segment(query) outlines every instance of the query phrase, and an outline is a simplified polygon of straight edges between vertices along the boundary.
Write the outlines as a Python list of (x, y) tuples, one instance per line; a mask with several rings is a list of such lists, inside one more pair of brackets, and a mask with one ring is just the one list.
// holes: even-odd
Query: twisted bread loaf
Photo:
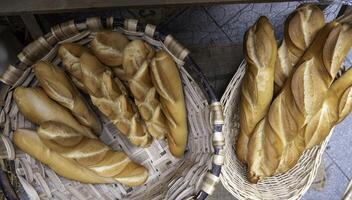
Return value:
[(59, 174), (67, 178), (87, 183), (112, 183), (116, 181), (128, 186), (135, 186), (143, 184), (146, 180), (148, 176), (148, 172), (144, 167), (137, 164), (130, 160), (125, 153), (121, 152), (113, 151), (103, 143), (96, 139), (88, 138), (84, 136), (70, 127), (58, 122), (51, 122), (49, 121), (44, 123), (38, 128), (37, 133), (27, 130), (17, 130), (14, 136), (14, 141), (17, 146), (37, 159), (46, 164)]
[[(304, 135), (304, 128), (309, 121), (314, 117), (321, 107), (325, 96), (339, 69), (344, 59), (352, 45), (352, 29), (349, 24), (342, 24), (334, 21), (326, 25), (319, 33), (311, 45), (304, 54), (300, 60), (297, 69), (293, 74), (291, 78), (288, 79), (280, 93), (273, 102), (267, 116), (264, 120), (263, 125), (255, 131), (264, 132), (256, 135), (263, 136), (259, 139), (263, 147), (262, 152), (258, 158), (257, 164), (260, 163), (259, 166), (250, 166), (249, 175), (252, 180), (257, 180), (263, 177), (272, 175), (283, 170), (277, 170), (280, 162), (290, 163), (290, 161), (285, 161), (286, 158), (292, 160), (293, 154), (300, 154), (301, 149), (304, 148), (304, 142), (299, 142)], [(299, 151), (290, 152), (289, 146), (298, 146)], [(250, 154), (248, 156), (257, 156), (260, 154)]]
[(167, 124), (168, 124), (170, 132), (166, 135), (171, 153), (176, 157), (182, 157), (184, 153), (187, 143), (187, 117), (185, 103), (180, 74), (176, 65), (171, 56), (166, 52), (162, 50), (162, 51), (157, 52), (151, 63), (151, 75), (153, 84), (157, 91), (160, 96), (160, 100), (162, 107), (162, 109), (165, 115)]
[(247, 70), (242, 83), (241, 90), (240, 113), (240, 132), (236, 144), (236, 155), (239, 160), (244, 163), (247, 161), (247, 153), (248, 149), (247, 146), (252, 133), (256, 125), (266, 114), (273, 96), (274, 74), (275, 61), (277, 54), (277, 46), (272, 26), (266, 17), (260, 17), (254, 26), (253, 26), (247, 31), (245, 36), (244, 51), (245, 57), (247, 64)]
[(309, 46), (315, 37), (317, 32), (324, 26), (324, 16), (322, 11), (316, 6), (311, 4), (307, 4), (297, 8), (287, 19), (285, 23), (285, 27), (284, 36), (283, 40), (278, 50), (278, 56), (276, 60), (275, 67), (275, 89), (276, 91), (280, 90), (283, 85), (288, 77), (290, 76), (294, 66), (295, 66), (304, 52)]
[(154, 53), (151, 47), (150, 47), (141, 40), (134, 40), (127, 45), (124, 50), (123, 57), (123, 73), (128, 83), (129, 88), (131, 92), (135, 99), (135, 102), (142, 117), (146, 124), (149, 133), (155, 138), (160, 139), (164, 138), (168, 131), (168, 128), (164, 114), (162, 113), (161, 106), (159, 101), (159, 97), (154, 86), (153, 86), (151, 78), (149, 69), (149, 65), (150, 61), (148, 60)]
[(48, 62), (40, 61), (34, 65), (34, 70), (35, 74), (40, 83), (41, 86), (49, 97), (56, 101), (58, 103), (70, 110), (71, 112), (81, 124), (91, 128), (96, 134), (100, 134), (102, 130), (100, 122), (95, 114), (92, 110), (87, 104), (76, 88), (75, 88), (67, 77), (64, 71), (59, 68)]
[(71, 80), (77, 87), (78, 88), (84, 92), (87, 93), (82, 82), (82, 74), (81, 70), (80, 57), (83, 53), (88, 52), (86, 53), (91, 52), (86, 48), (78, 44), (74, 43), (65, 43), (60, 45), (58, 52), (58, 54), (61, 59), (66, 71), (69, 72)]
[(151, 138), (146, 129), (144, 122), (140, 121), (138, 113), (134, 109), (133, 105), (121, 89), (123, 86), (121, 82), (117, 82), (113, 80), (111, 71), (105, 66), (98, 61), (96, 57), (88, 53), (83, 53), (80, 58), (82, 77), (82, 81), (94, 105), (98, 107), (100, 111), (110, 119), (117, 128), (119, 130), (129, 139), (132, 144), (139, 146), (145, 147), (151, 143)]
[(321, 107), (321, 108), (307, 124), (304, 128), (301, 129), (292, 143), (292, 144), (287, 147), (287, 151), (283, 154), (278, 168), (275, 173), (285, 172), (292, 168), (297, 162), (300, 157), (303, 153), (305, 149), (309, 149), (316, 145), (319, 145), (328, 135), (333, 127), (334, 126), (341, 121), (351, 112), (352, 108), (352, 69), (350, 69), (341, 77), (335, 81), (329, 89)]
[(39, 88), (31, 88), (17, 87), (14, 92), (14, 98), (20, 112), (30, 121), (36, 124), (40, 125), (47, 121), (54, 121), (62, 123), (67, 125), (80, 132), (86, 136), (92, 138), (96, 138), (96, 136), (92, 133), (90, 129), (80, 124), (72, 115), (69, 111), (62, 106), (58, 104), (47, 96), (43, 90)]
[(104, 64), (113, 68), (118, 67), (122, 65), (123, 53), (123, 51), (125, 47), (129, 42), (129, 41), (125, 36), (120, 33), (113, 31), (101, 31), (103, 32), (98, 32), (94, 38), (91, 42), (91, 48), (95, 56)]
[(329, 89), (327, 96), (321, 108), (307, 125), (307, 126), (304, 132), (304, 138), (307, 149), (319, 144), (326, 138), (333, 126), (342, 121), (352, 110), (352, 69), (347, 70), (340, 78), (335, 81)]

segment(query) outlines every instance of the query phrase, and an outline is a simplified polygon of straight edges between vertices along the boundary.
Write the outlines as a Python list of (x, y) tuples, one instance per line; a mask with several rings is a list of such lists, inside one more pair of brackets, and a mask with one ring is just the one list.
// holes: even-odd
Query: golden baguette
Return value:
[(72, 115), (67, 109), (57, 103), (53, 100), (49, 98), (43, 90), (39, 88), (31, 88), (17, 87), (14, 92), (14, 98), (17, 105), (22, 115), (30, 121), (38, 125), (39, 125), (47, 121), (55, 121), (63, 123), (84, 134), (88, 137), (93, 138), (97, 137), (92, 133), (90, 129), (80, 124)]
[[(292, 145), (288, 146), (287, 149), (282, 156), (278, 169), (277, 169), (275, 174), (285, 172), (292, 168), (297, 162), (300, 157), (303, 153), (305, 149), (309, 149), (316, 145), (318, 145), (327, 137), (331, 130), (335, 125), (341, 121), (351, 112), (352, 108), (352, 69), (350, 69), (333, 83), (329, 89), (321, 107), (321, 108), (307, 124), (306, 126), (299, 131), (298, 137), (296, 137)], [(305, 148), (300, 148), (303, 144)]]
[(33, 131), (18, 129), (14, 135), (14, 143), (21, 149), (47, 165), (59, 174), (67, 178), (86, 183), (108, 183), (119, 182), (128, 186), (135, 186), (143, 184), (146, 180), (148, 176), (148, 172), (144, 167), (137, 164), (130, 160), (125, 153), (111, 150), (108, 146), (96, 139), (88, 138), (66, 125), (61, 123), (48, 121), (42, 124), (37, 130), (37, 134)]
[[(283, 88), (271, 105), (267, 116), (264, 120), (263, 128), (258, 131), (263, 131), (262, 135), (263, 149), (262, 157), (258, 157), (260, 164), (260, 171), (250, 167), (253, 171), (249, 170), (250, 179), (257, 180), (267, 176), (271, 176), (276, 173), (283, 155), (290, 155), (282, 158), (292, 159), (288, 147), (299, 145), (298, 149), (302, 149), (302, 144), (297, 138), (302, 137), (303, 129), (306, 125), (320, 109), (323, 103), (322, 99), (326, 96), (328, 89), (335, 78), (338, 71), (344, 59), (352, 45), (352, 30), (349, 24), (342, 24), (334, 21), (326, 25), (319, 33), (311, 45), (304, 54), (298, 63), (297, 70), (293, 73), (292, 77), (287, 80)], [(300, 153), (301, 150), (295, 152)]]
[(58, 52), (58, 54), (61, 59), (66, 71), (70, 73), (69, 74), (73, 83), (82, 91), (86, 93), (86, 91), (82, 82), (82, 74), (81, 70), (80, 57), (83, 53), (87, 52), (91, 52), (86, 48), (78, 44), (74, 43), (64, 43), (60, 45)]
[(153, 84), (157, 91), (160, 96), (160, 100), (162, 107), (162, 109), (165, 115), (167, 124), (168, 124), (170, 132), (166, 135), (171, 153), (176, 157), (182, 157), (186, 148), (187, 142), (188, 131), (187, 130), (187, 115), (184, 97), (182, 84), (180, 74), (176, 65), (171, 56), (163, 50), (158, 52), (157, 52), (151, 63), (151, 75)]
[(13, 137), (13, 141), (16, 146), (23, 151), (32, 156), (43, 163), (47, 165), (58, 174), (69, 179), (75, 180), (79, 181), (83, 183), (113, 183), (116, 181), (112, 178), (103, 177), (98, 175), (94, 172), (86, 168), (82, 168), (77, 162), (72, 159), (68, 159), (55, 152), (50, 150), (47, 146), (43, 144), (36, 132), (36, 131), (24, 129), (19, 129), (14, 132)]
[(161, 109), (161, 105), (159, 101), (159, 97), (151, 79), (149, 62), (150, 64), (150, 59), (154, 54), (154, 50), (141, 40), (132, 40), (125, 48), (123, 54), (123, 75), (128, 83), (128, 86), (131, 92), (134, 97), (137, 107), (141, 116), (145, 122), (149, 133), (156, 139), (162, 139), (169, 132), (165, 117)]
[(122, 65), (123, 53), (123, 51), (125, 47), (129, 42), (129, 41), (125, 36), (120, 33), (113, 31), (101, 31), (103, 32), (98, 32), (94, 38), (91, 42), (91, 48), (94, 54), (100, 61), (101, 62), (106, 65), (113, 68), (118, 67)]
[(133, 145), (145, 147), (150, 144), (152, 139), (146, 129), (144, 122), (140, 120), (139, 116), (132, 103), (124, 92), (122, 83), (113, 79), (111, 70), (105, 66), (94, 56), (88, 53), (83, 53), (80, 58), (82, 77), (82, 81), (93, 103), (107, 118), (111, 120), (118, 130), (126, 136)]
[(347, 70), (341, 77), (336, 80), (329, 89), (327, 96), (324, 101), (322, 106), (318, 113), (308, 123), (304, 133), (304, 137), (306, 148), (310, 148), (316, 145), (319, 145), (326, 138), (333, 126), (340, 122), (351, 113), (352, 109), (352, 69)]
[(274, 78), (274, 70), (277, 53), (277, 46), (272, 26), (266, 17), (260, 17), (256, 23), (245, 34), (244, 52), (247, 65), (247, 70), (242, 82), (241, 89), (240, 112), (240, 131), (236, 143), (236, 153), (237, 157), (241, 162), (246, 163), (247, 159), (248, 145), (249, 140), (256, 125), (266, 114), (268, 110), (273, 96)]
[(49, 97), (56, 101), (58, 103), (70, 110), (71, 112), (81, 124), (86, 126), (90, 128), (99, 136), (102, 130), (101, 124), (95, 113), (93, 111), (87, 104), (79, 92), (70, 81), (63, 70), (46, 61), (38, 61), (34, 66), (34, 71), (37, 78), (41, 86)]
[(299, 7), (286, 19), (284, 33), (284, 37), (282, 42), (278, 50), (278, 56), (276, 60), (275, 67), (275, 89), (276, 93), (281, 89), (287, 78), (292, 74), (293, 68), (297, 63), (305, 51), (310, 45), (317, 33), (325, 24), (324, 19), (323, 13), (320, 8), (314, 5), (310, 4), (306, 4)]

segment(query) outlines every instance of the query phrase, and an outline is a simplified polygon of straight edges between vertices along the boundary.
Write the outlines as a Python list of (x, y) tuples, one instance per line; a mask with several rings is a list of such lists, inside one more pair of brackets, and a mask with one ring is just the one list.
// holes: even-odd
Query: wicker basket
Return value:
[(305, 151), (294, 168), (285, 173), (271, 177), (266, 178), (256, 184), (251, 184), (247, 178), (247, 169), (237, 158), (234, 149), (234, 142), (239, 132), (239, 106), (240, 90), (241, 81), (245, 73), (246, 64), (243, 61), (237, 72), (232, 79), (225, 92), (220, 102), (224, 105), (224, 112), (225, 120), (223, 130), (226, 139), (225, 150), (225, 160), (220, 179), (225, 188), (235, 197), (238, 199), (263, 199), (267, 200), (280, 199), (286, 199), (291, 200), (296, 199), (300, 199), (309, 188), (313, 182), (322, 159), (322, 157), (328, 142), (331, 135), (332, 130), (329, 135), (320, 146)]
[[(225, 146), (225, 161), (221, 173), (220, 179), (225, 188), (235, 197), (238, 199), (251, 199), (272, 200), (276, 199), (280, 200), (285, 199), (291, 200), (296, 199), (300, 199), (309, 188), (313, 182), (316, 176), (329, 140), (333, 131), (332, 129), (330, 133), (320, 146), (316, 146), (310, 149), (307, 149), (301, 157), (296, 165), (291, 169), (288, 172), (271, 177), (266, 178), (256, 184), (251, 184), (247, 178), (247, 169), (237, 158), (235, 152), (235, 140), (239, 132), (240, 125), (239, 122), (239, 111), (240, 89), (241, 82), (246, 70), (246, 64), (244, 60), (240, 65), (236, 73), (227, 87), (221, 99), (221, 102), (224, 107), (224, 114), (225, 118), (223, 130), (226, 139)], [(342, 14), (343, 9), (339, 12), (343, 2), (336, 2), (326, 7), (324, 11), (326, 21), (330, 21), (335, 18), (338, 14)], [(350, 65), (348, 59), (346, 59), (346, 63), (342, 66), (339, 75), (345, 70), (344, 66)], [(348, 57), (350, 59), (352, 51)]]
[[(189, 51), (183, 47), (169, 35), (161, 34), (154, 25), (140, 23), (136, 20), (130, 19), (125, 20), (117, 19), (92, 17), (82, 22), (70, 21), (54, 26), (49, 33), (28, 45), (18, 56), (20, 62), (10, 66), (0, 79), (5, 101), (0, 116), (0, 122), (3, 126), (3, 133), (0, 138), (0, 155), (7, 158), (7, 166), (15, 166), (13, 174), (18, 178), (20, 184), (31, 199), (78, 199), (82, 200), (93, 199), (204, 199), (214, 191), (215, 184), (219, 182), (219, 175), (224, 158), (223, 153), (224, 138), (222, 134), (222, 127), (223, 121), (222, 108), (210, 86), (198, 67), (189, 55)], [(177, 159), (172, 156), (165, 141), (154, 141), (150, 147), (144, 149), (133, 147), (111, 124), (108, 120), (101, 116), (104, 125), (104, 129), (101, 140), (114, 149), (122, 149), (134, 160), (148, 168), (149, 172), (149, 178), (143, 186), (130, 188), (117, 184), (82, 184), (75, 181), (71, 181), (57, 175), (49, 168), (12, 146), (10, 139), (13, 131), (19, 128), (35, 128), (35, 125), (26, 120), (20, 113), (12, 97), (13, 90), (19, 86), (33, 86), (38, 84), (31, 67), (38, 60), (48, 60), (60, 66), (61, 61), (57, 56), (57, 50), (60, 43), (67, 42), (73, 42), (88, 46), (95, 34), (99, 29), (110, 29), (121, 32), (131, 39), (142, 39), (157, 49), (164, 49), (168, 51), (178, 65), (181, 73), (188, 117), (188, 140), (187, 151), (183, 159)], [(0, 171), (0, 185), (8, 199), (18, 199), (4, 171)], [(7, 168), (7, 172), (11, 173), (11, 168)]]

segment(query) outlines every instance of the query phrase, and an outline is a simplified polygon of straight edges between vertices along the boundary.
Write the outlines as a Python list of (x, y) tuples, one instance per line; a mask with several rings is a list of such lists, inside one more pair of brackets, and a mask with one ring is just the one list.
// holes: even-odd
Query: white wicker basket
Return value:
[(220, 178), (223, 185), (232, 195), (238, 199), (263, 199), (268, 200), (279, 199), (277, 200), (287, 199), (291, 200), (296, 199), (300, 199), (304, 193), (308, 190), (310, 186), (313, 182), (322, 159), (323, 154), (329, 140), (331, 133), (329, 135), (324, 141), (321, 146), (306, 150), (299, 160), (295, 167), (285, 173), (275, 176), (266, 178), (256, 184), (251, 184), (247, 178), (247, 169), (237, 158), (234, 150), (235, 140), (239, 132), (239, 109), (240, 87), (242, 79), (245, 73), (246, 66), (245, 62), (242, 62), (227, 88), (220, 102), (224, 105), (224, 114), (225, 118), (223, 130), (226, 139), (225, 144), (225, 159)]
[[(222, 134), (223, 115), (221, 105), (216, 99), (214, 93), (198, 67), (188, 55), (188, 50), (183, 47), (169, 35), (164, 35), (156, 30), (155, 26), (142, 24), (135, 20), (121, 20), (110, 17), (105, 19), (97, 18), (90, 18), (82, 22), (69, 21), (53, 27), (49, 33), (30, 44), (19, 55), (19, 63), (10, 67), (0, 79), (4, 84), (0, 87), (7, 87), (6, 100), (0, 115), (0, 122), (4, 128), (0, 140), (0, 145), (6, 145), (7, 148), (2, 148), (2, 154), (7, 154), (7, 158), (13, 162), (15, 167), (15, 174), (25, 191), (31, 199), (77, 199), (81, 200), (94, 199), (183, 199), (189, 198), (204, 199), (214, 191), (214, 186), (219, 180), (220, 169), (223, 162), (223, 152), (224, 138)], [(142, 39), (157, 49), (164, 49), (170, 53), (179, 67), (183, 85), (188, 116), (188, 144), (184, 159), (176, 159), (169, 152), (167, 142), (160, 140), (154, 141), (150, 147), (144, 149), (134, 147), (123, 137), (118, 132), (110, 122), (101, 116), (104, 126), (104, 130), (101, 136), (101, 140), (114, 149), (122, 149), (134, 160), (148, 168), (149, 172), (149, 178), (143, 186), (129, 188), (119, 184), (102, 184), (98, 185), (86, 184), (68, 180), (57, 175), (50, 169), (28, 155), (13, 147), (9, 139), (16, 128), (35, 128), (35, 125), (26, 120), (18, 111), (16, 104), (12, 98), (12, 92), (18, 86), (33, 86), (38, 84), (31, 67), (35, 60), (48, 60), (60, 66), (61, 61), (57, 56), (57, 50), (60, 43), (67, 42), (73, 42), (88, 46), (94, 36), (95, 32), (104, 28), (112, 29), (121, 32), (131, 39)], [(9, 199), (16, 199), (16, 195), (6, 181), (6, 177), (2, 171), (0, 185)], [(189, 67), (200, 80), (199, 85), (184, 67)], [(207, 92), (202, 92), (201, 88)]]

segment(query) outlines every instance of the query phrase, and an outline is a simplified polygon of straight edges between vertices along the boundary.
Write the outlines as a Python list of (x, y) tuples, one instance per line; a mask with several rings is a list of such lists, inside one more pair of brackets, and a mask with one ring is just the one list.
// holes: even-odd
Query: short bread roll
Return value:
[(184, 153), (187, 143), (187, 138), (188, 134), (187, 127), (187, 116), (184, 97), (181, 79), (180, 74), (176, 65), (171, 56), (166, 52), (162, 50), (162, 51), (157, 52), (151, 63), (151, 68), (153, 85), (157, 90), (160, 96), (160, 101), (162, 105), (163, 111), (166, 117), (166, 121), (169, 127), (170, 131), (167, 137), (169, 148), (172, 154), (176, 157), (182, 157)]
[(80, 124), (72, 115), (68, 110), (51, 99), (50, 99), (42, 89), (38, 88), (31, 88), (17, 87), (14, 92), (14, 98), (20, 112), (30, 121), (38, 125), (39, 125), (47, 121), (54, 121), (63, 123), (67, 125), (80, 132), (86, 136), (92, 138), (97, 138), (90, 129)]
[(140, 40), (133, 40), (125, 47), (123, 57), (123, 72), (125, 79), (128, 83), (128, 86), (133, 96), (134, 96), (135, 102), (143, 120), (145, 121), (148, 131), (154, 138), (161, 139), (165, 137), (169, 130), (165, 117), (161, 109), (161, 105), (159, 101), (159, 96), (152, 82), (150, 72), (150, 57), (154, 54), (154, 50), (142, 41)]
[(100, 63), (96, 57), (88, 53), (83, 53), (80, 59), (82, 74), (82, 81), (94, 105), (97, 106), (100, 111), (111, 120), (118, 130), (120, 130), (130, 141), (133, 145), (144, 147), (148, 146), (151, 142), (151, 137), (147, 131), (144, 123), (140, 119), (138, 114), (135, 110), (132, 103), (122, 89), (124, 87), (121, 82), (114, 81), (111, 70), (107, 67)]
[(94, 38), (91, 42), (91, 48), (94, 54), (100, 61), (101, 62), (106, 65), (113, 68), (118, 67), (122, 65), (123, 51), (125, 47), (128, 43), (129, 41), (125, 36), (120, 33), (113, 31), (101, 31), (103, 32), (98, 32)]
[(272, 26), (266, 17), (260, 17), (254, 26), (253, 26), (247, 31), (245, 36), (244, 51), (245, 57), (247, 64), (247, 70), (242, 82), (241, 88), (240, 113), (240, 131), (236, 143), (236, 153), (237, 157), (241, 162), (245, 163), (247, 162), (248, 142), (256, 125), (266, 114), (269, 108), (273, 96), (274, 78), (274, 72), (275, 62), (277, 55), (277, 45)]
[(61, 59), (66, 71), (69, 72), (72, 81), (77, 87), (78, 88), (83, 91), (86, 92), (84, 86), (82, 82), (82, 75), (80, 63), (80, 59), (79, 61), (81, 55), (86, 52), (91, 52), (86, 48), (78, 44), (74, 43), (65, 43), (60, 45), (58, 52), (58, 54)]
[(34, 71), (36, 76), (39, 81), (41, 86), (49, 97), (56, 101), (58, 103), (70, 110), (71, 112), (81, 124), (86, 126), (92, 129), (95, 133), (99, 135), (102, 131), (101, 124), (95, 113), (92, 110), (87, 104), (79, 92), (70, 81), (63, 70), (46, 61), (40, 61), (34, 65)]

